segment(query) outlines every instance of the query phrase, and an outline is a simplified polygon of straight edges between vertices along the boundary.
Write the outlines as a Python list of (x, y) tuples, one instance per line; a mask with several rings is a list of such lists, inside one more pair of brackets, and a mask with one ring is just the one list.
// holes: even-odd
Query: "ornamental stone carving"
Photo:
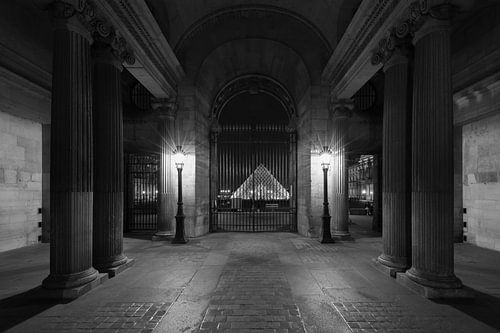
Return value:
[(354, 100), (352, 99), (336, 99), (332, 98), (329, 103), (329, 111), (331, 115), (332, 119), (349, 118), (352, 116), (352, 111), (354, 108)]
[[(93, 41), (97, 40), (104, 44), (108, 44), (111, 48), (112, 53), (122, 62), (132, 65), (136, 62), (132, 51), (129, 48), (124, 38), (102, 18), (97, 15), (97, 11), (95, 6), (91, 1), (85, 0), (65, 0), (63, 1), (54, 1), (49, 6), (50, 11), (56, 27), (62, 23), (73, 28), (86, 35)], [(76, 28), (76, 24), (75, 19), (85, 29)]]
[(409, 6), (407, 18), (403, 20), (400, 24), (391, 28), (388, 32), (387, 36), (380, 41), (377, 48), (373, 52), (371, 60), (372, 65), (385, 64), (392, 56), (396, 50), (400, 50), (406, 55), (411, 48), (411, 43), (416, 32), (421, 28), (428, 17), (440, 20), (449, 20), (457, 11), (459, 7), (455, 4), (447, 2), (437, 4), (431, 0), (419, 0), (414, 2)]

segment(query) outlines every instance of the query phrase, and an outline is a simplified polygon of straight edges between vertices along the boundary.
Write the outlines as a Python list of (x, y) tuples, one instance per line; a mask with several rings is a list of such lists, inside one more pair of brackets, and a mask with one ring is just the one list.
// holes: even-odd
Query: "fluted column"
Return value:
[(349, 219), (348, 208), (348, 187), (347, 140), (349, 121), (353, 107), (352, 101), (335, 101), (331, 106), (332, 118), (331, 122), (332, 126), (332, 137), (333, 141), (332, 154), (332, 175), (333, 179), (332, 188), (333, 193), (332, 202), (332, 229), (331, 233), (333, 238), (350, 239), (349, 227), (348, 225)]
[(50, 274), (43, 282), (44, 287), (50, 289), (63, 289), (80, 287), (96, 279), (98, 273), (92, 266), (92, 220), (93, 186), (92, 157), (93, 157), (92, 130), (91, 58), (90, 53), (91, 36), (76, 17), (77, 11), (73, 6), (64, 2), (56, 2), (51, 7), (54, 21), (53, 46), (52, 95), (51, 122), (50, 191), (51, 222), (50, 251)]
[(405, 273), (412, 280), (422, 285), (437, 288), (459, 288), (462, 282), (454, 276), (453, 216), (453, 132), (450, 31), (450, 21), (445, 19), (440, 20), (429, 17), (414, 37), (415, 53), (415, 64), (412, 126), (412, 268)]
[(102, 272), (108, 272), (126, 263), (128, 258), (123, 254), (124, 171), (122, 99), (121, 82), (122, 61), (110, 45), (111, 39), (98, 38), (93, 46), (94, 74), (93, 87), (94, 119), (93, 123), (94, 147), (94, 201), (93, 224), (94, 229), (93, 236), (93, 263), (95, 268)]
[(175, 147), (173, 140), (173, 135), (175, 127), (176, 105), (174, 101), (164, 100), (166, 101), (157, 101), (153, 103), (153, 107), (159, 112), (160, 119), (158, 125), (160, 136), (160, 166), (159, 175), (158, 198), (159, 209), (158, 212), (158, 223), (157, 231), (153, 237), (153, 240), (161, 240), (173, 236), (175, 232), (173, 224), (176, 209), (175, 198), (174, 171), (172, 161), (172, 153)]
[(382, 220), (383, 252), (378, 258), (379, 262), (395, 271), (403, 271), (410, 267), (411, 261), (411, 218), (410, 201), (411, 197), (410, 164), (411, 102), (411, 89), (409, 66), (409, 45), (407, 44), (398, 48), (384, 66), (385, 77), (383, 123), (382, 208)]

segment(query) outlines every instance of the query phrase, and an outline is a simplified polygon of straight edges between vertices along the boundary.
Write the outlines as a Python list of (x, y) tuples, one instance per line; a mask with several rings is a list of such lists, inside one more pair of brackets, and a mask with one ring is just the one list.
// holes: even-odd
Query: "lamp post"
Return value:
[(177, 146), (173, 156), (174, 160), (178, 173), (178, 192), (177, 213), (175, 217), (176, 221), (176, 231), (174, 239), (172, 240), (172, 244), (186, 244), (187, 242), (184, 236), (184, 222), (185, 216), (183, 212), (182, 191), (182, 172), (184, 164), (185, 154), (182, 150), (182, 146)]
[(331, 152), (327, 146), (324, 146), (320, 156), (321, 165), (323, 170), (324, 199), (323, 206), (323, 213), (322, 218), (323, 226), (321, 243), (335, 243), (331, 236), (330, 223), (331, 217), (329, 211), (328, 194), (327, 187), (328, 171), (330, 163)]

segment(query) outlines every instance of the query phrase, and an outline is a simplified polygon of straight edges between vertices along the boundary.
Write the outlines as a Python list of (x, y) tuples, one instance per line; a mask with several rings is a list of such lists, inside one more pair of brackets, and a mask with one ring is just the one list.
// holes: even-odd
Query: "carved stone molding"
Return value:
[(120, 36), (118, 32), (110, 25), (108, 21), (98, 14), (95, 4), (88, 0), (66, 0), (62, 1), (55, 1), (48, 5), (52, 16), (55, 20), (55, 26), (62, 24), (74, 26), (75, 22), (68, 22), (71, 20), (77, 19), (79, 23), (83, 26), (94, 40), (110, 46), (112, 53), (122, 62), (132, 65), (136, 62), (133, 54), (124, 38)]
[(352, 116), (352, 112), (354, 108), (354, 100), (352, 99), (336, 99), (332, 98), (329, 103), (329, 111), (331, 115), (332, 119), (346, 118), (350, 118)]
[(125, 66), (132, 75), (157, 98), (171, 98), (175, 96), (178, 82), (183, 78), (184, 72), (182, 68), (154, 17), (150, 11), (145, 1), (99, 0), (94, 0), (99, 11), (116, 29), (119, 33), (128, 43), (133, 50), (136, 61), (133, 66), (126, 64)]
[(125, 62), (129, 65), (133, 65), (135, 62), (135, 58), (133, 53), (130, 49), (127, 43), (123, 37), (122, 37), (113, 29), (111, 33), (107, 37), (98, 36), (94, 37), (94, 52), (97, 57), (100, 52), (109, 52), (121, 63)]
[[(323, 76), (333, 87), (337, 86), (342, 80), (347, 73), (350, 67), (356, 60), (367, 46), (373, 39), (382, 24), (392, 13), (398, 4), (398, 1), (388, 0), (381, 0), (377, 1), (368, 1), (362, 2), (361, 6), (356, 13), (348, 29), (356, 32), (351, 36), (344, 36), (335, 50), (328, 65), (326, 67)], [(366, 12), (368, 16), (364, 16), (363, 12)]]
[(260, 92), (269, 94), (277, 99), (285, 109), (290, 118), (297, 114), (294, 101), (289, 92), (285, 89), (283, 85), (275, 80), (263, 75), (258, 75), (246, 75), (235, 79), (226, 84), (219, 92), (212, 103), (212, 117), (217, 119), (225, 106), (230, 100), (242, 93), (247, 92)]
[(458, 10), (458, 6), (448, 2), (436, 5), (432, 5), (429, 0), (419, 0), (411, 3), (408, 9), (406, 17), (403, 21), (389, 30), (386, 37), (382, 38), (379, 43), (377, 48), (373, 52), (371, 62), (373, 66), (386, 63), (392, 56), (396, 49), (401, 49), (406, 55), (411, 47), (412, 40), (414, 41), (415, 35), (423, 26), (427, 18), (431, 17), (437, 20), (449, 20)]

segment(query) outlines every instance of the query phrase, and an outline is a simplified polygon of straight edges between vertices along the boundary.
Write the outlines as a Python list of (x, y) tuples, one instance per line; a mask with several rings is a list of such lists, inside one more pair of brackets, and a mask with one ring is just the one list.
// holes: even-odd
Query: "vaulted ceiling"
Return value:
[(221, 87), (236, 77), (253, 73), (266, 75), (275, 79), (285, 86), (297, 102), (311, 84), (320, 84), (322, 72), (347, 25), (361, 0), (315, 0), (311, 1), (295, 0), (270, 0), (265, 2), (252, 0), (147, 0), (147, 3), (186, 73), (186, 82), (198, 86), (199, 90), (210, 101)]

